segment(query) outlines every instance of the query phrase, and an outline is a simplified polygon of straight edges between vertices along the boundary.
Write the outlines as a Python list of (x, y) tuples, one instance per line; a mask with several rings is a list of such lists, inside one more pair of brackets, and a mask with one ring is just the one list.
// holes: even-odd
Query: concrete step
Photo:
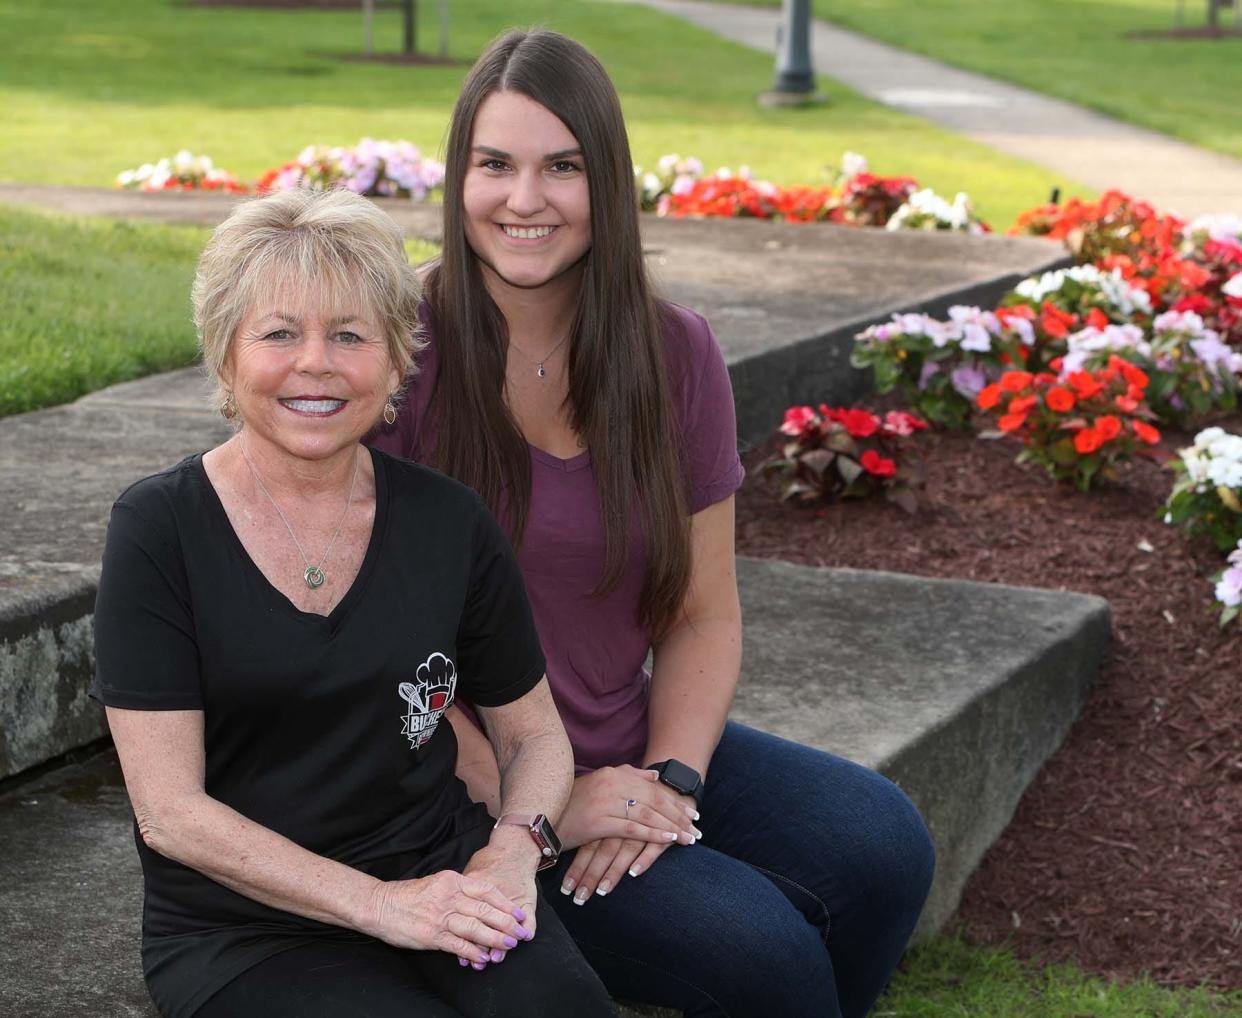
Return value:
[[(738, 569), (744, 603), (746, 660), (734, 718), (875, 767), (902, 785), (928, 820), (938, 851), (938, 873), (919, 932), (931, 933), (953, 912), (967, 877), (1011, 816), (1026, 784), (1063, 739), (1082, 706), (1108, 640), (1109, 612), (1106, 602), (1089, 596), (861, 571), (820, 569), (742, 558)], [(0, 966), (0, 1012), (13, 1018), (80, 1015), (151, 1016), (137, 960), (142, 887), (128, 805), (114, 756), (108, 752), (83, 765), (62, 768), (0, 797)], [(646, 1008), (625, 1010), (627, 1018), (666, 1016), (673, 1012)]]

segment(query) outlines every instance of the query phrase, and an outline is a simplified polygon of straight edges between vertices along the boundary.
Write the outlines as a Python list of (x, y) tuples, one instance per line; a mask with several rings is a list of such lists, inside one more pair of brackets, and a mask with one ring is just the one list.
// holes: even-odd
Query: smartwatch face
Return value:
[(687, 765), (677, 760), (668, 760), (662, 770), (662, 781), (679, 792), (691, 795), (700, 782), (699, 774)]
[[(550, 858), (554, 862), (561, 852), (562, 846), (560, 840), (546, 816), (540, 815), (539, 821), (537, 825), (537, 833), (542, 841), (541, 850), (545, 848), (552, 850)], [(545, 858), (548, 854), (545, 849)]]
[(561, 843), (550, 822), (544, 814), (538, 814), (530, 828), (533, 839), (541, 850), (542, 856), (537, 868), (541, 871), (550, 868), (557, 863), (561, 850)]

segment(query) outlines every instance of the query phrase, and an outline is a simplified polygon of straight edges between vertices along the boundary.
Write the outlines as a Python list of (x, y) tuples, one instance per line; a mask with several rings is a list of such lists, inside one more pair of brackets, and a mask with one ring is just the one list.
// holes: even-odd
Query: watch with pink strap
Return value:
[(494, 828), (505, 825), (526, 827), (542, 856), (537, 870), (544, 870), (556, 864), (561, 851), (561, 843), (550, 822), (544, 814), (511, 814), (503, 814), (495, 823)]

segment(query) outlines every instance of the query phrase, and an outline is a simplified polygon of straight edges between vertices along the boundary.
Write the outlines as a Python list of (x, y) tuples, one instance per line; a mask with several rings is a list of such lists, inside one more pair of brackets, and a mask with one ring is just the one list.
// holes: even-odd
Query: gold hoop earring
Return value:
[(390, 426), (396, 422), (397, 416), (397, 410), (393, 400), (393, 396), (389, 396), (383, 409), (383, 419), (386, 424)]
[(224, 399), (219, 409), (222, 416), (227, 420), (233, 420), (237, 415), (237, 408), (232, 391), (227, 391)]

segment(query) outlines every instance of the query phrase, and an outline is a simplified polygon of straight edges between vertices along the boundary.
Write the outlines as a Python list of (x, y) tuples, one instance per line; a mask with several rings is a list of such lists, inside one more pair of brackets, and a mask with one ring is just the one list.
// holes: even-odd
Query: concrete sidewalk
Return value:
[[(1186, 217), (1212, 213), (1242, 213), (1242, 162), (983, 75), (971, 73), (876, 41), (816, 19), (811, 39), (814, 69), (883, 104), (902, 109), (1003, 152), (1061, 173), (1099, 190), (1118, 189)], [(726, 5), (698, 0), (628, 0), (663, 11), (755, 49), (775, 53), (780, 9)]]

